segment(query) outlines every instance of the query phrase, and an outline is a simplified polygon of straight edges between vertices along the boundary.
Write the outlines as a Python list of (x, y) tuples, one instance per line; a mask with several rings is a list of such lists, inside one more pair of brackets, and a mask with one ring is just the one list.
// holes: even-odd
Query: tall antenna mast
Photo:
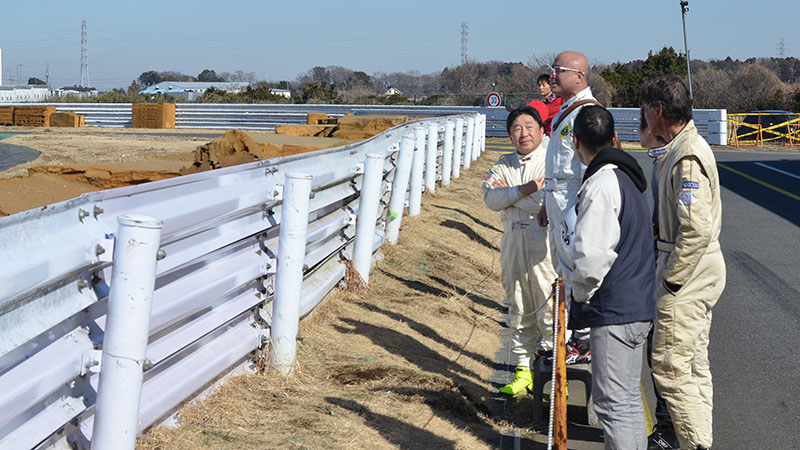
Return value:
[(468, 22), (463, 22), (461, 26), (461, 64), (466, 64), (468, 61)]
[(87, 27), (86, 20), (82, 20), (81, 31), (81, 57), (80, 78), (80, 82), (79, 86), (84, 87), (90, 87), (89, 73), (88, 62), (88, 48)]

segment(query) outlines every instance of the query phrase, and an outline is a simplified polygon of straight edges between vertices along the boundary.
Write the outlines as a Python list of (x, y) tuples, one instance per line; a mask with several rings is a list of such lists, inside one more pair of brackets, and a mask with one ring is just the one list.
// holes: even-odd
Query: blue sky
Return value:
[[(684, 49), (679, 0), (575, 0), (568, 2), (462, 0), (458, 2), (440, 0), (393, 2), (369, 1), (246, 1), (232, 2), (148, 1), (129, 2), (76, 0), (69, 2), (42, 0), (32, 7), (29, 2), (15, 2), (0, 9), (4, 21), (0, 31), (0, 46), (3, 52), (3, 84), (14, 84), (19, 64), (22, 83), (32, 76), (44, 79), (45, 63), (49, 63), (51, 82), (56, 88), (80, 82), (80, 20), (87, 20), (89, 69), (91, 84), (101, 89), (126, 86), (142, 72), (172, 70), (194, 75), (207, 68), (220, 72), (253, 71), (259, 79), (291, 81), (314, 66), (337, 65), (369, 73), (417, 71), (428, 74), (461, 63), (461, 22), (468, 22), (470, 59), (483, 62), (492, 60), (528, 62), (532, 56), (550, 55), (566, 49), (584, 52), (594, 64), (646, 58), (648, 51), (668, 46)], [(795, 24), (800, 12), (799, 1), (690, 0), (687, 18), (688, 39), (692, 58), (703, 60), (777, 56), (780, 39), (785, 38), (787, 56), (800, 57), (800, 28)]]

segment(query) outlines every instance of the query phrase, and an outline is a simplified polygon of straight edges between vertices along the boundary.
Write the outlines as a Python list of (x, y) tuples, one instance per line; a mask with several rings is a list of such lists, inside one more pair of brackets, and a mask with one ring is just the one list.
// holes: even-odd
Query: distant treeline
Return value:
[[(516, 104), (524, 100), (538, 97), (536, 79), (553, 60), (555, 55), (532, 56), (527, 62), (471, 62), (443, 69), (440, 73), (424, 74), (415, 71), (371, 74), (338, 66), (314, 67), (293, 81), (270, 82), (257, 80), (253, 72), (218, 73), (207, 68), (195, 77), (172, 71), (145, 71), (126, 89), (116, 89), (82, 101), (105, 102), (184, 101), (167, 95), (138, 95), (143, 88), (165, 81), (246, 82), (250, 86), (241, 93), (230, 93), (210, 88), (195, 103), (326, 103), (375, 104), (470, 105), (483, 105), (488, 92), (501, 92), (505, 104)], [(692, 60), (692, 84), (695, 108), (723, 108), (731, 112), (774, 109), (800, 111), (800, 61), (796, 58), (751, 58), (744, 61), (728, 59), (721, 60)], [(657, 52), (650, 51), (644, 60), (593, 65), (588, 76), (589, 84), (598, 100), (611, 107), (638, 107), (640, 87), (645, 81), (666, 74), (675, 74), (686, 80), (686, 58), (671, 47), (665, 47)], [(289, 99), (270, 92), (274, 88), (291, 90), (293, 98)], [(66, 97), (63, 101), (81, 101)]]

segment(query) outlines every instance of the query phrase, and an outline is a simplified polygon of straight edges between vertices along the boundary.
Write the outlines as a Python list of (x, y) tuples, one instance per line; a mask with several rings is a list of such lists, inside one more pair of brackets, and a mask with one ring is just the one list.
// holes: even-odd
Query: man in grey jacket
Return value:
[(642, 170), (633, 157), (612, 145), (616, 142), (613, 117), (604, 107), (591, 105), (581, 109), (574, 121), (574, 141), (578, 157), (587, 166), (574, 208), (566, 212), (563, 225), (566, 232), (562, 269), (571, 300), (568, 326), (572, 329), (591, 327), (590, 338), (592, 353), (592, 387), (594, 407), (604, 431), (605, 449), (645, 450), (647, 446), (645, 416), (639, 390), (643, 352), (652, 321), (656, 316), (651, 216), (646, 195), (646, 180)]

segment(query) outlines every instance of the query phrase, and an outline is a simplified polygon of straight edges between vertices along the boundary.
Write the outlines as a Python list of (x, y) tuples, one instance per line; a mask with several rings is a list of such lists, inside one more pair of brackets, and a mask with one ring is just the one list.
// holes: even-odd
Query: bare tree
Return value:
[(723, 71), (710, 65), (693, 73), (693, 105), (695, 108), (720, 109), (728, 108), (729, 100), (729, 90), (731, 86), (731, 78)]
[(537, 73), (537, 76), (544, 73), (548, 73), (547, 67), (552, 64), (558, 54), (550, 52), (550, 53), (539, 54), (535, 54), (529, 57), (527, 61), (527, 66), (532, 70)]
[(608, 107), (612, 105), (611, 104), (613, 93), (613, 87), (601, 76), (593, 70), (590, 70), (587, 75), (587, 82), (591, 90), (594, 97), (602, 104)]
[(729, 92), (729, 100), (727, 107), (730, 112), (746, 112), (754, 110), (777, 109), (786, 109), (790, 95), (787, 86), (772, 72), (758, 64), (748, 64), (741, 69), (732, 80)]

